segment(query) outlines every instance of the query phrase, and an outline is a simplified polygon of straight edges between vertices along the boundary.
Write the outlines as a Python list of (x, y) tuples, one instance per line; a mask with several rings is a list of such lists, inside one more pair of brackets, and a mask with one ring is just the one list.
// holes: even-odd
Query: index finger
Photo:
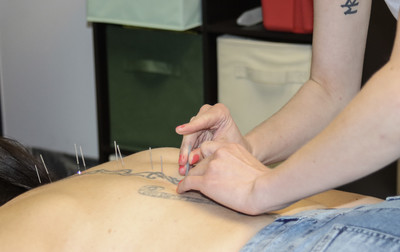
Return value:
[(176, 127), (176, 133), (182, 135), (192, 134), (203, 130), (214, 129), (218, 128), (219, 124), (225, 119), (225, 115), (227, 108), (221, 104), (217, 104), (213, 106), (207, 104), (202, 106), (197, 115), (188, 123), (180, 125)]

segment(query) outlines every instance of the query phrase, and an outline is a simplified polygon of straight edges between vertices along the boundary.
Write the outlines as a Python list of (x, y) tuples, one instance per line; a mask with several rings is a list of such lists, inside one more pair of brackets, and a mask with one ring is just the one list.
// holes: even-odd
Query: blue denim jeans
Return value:
[(360, 251), (364, 252), (371, 251), (400, 251), (400, 196), (386, 198), (386, 201), (376, 204), (359, 206), (354, 208), (317, 210), (306, 211), (292, 216), (281, 217), (261, 230), (242, 248), (241, 252), (254, 251), (271, 251), (275, 252), (284, 251), (325, 251), (329, 252), (348, 251)]

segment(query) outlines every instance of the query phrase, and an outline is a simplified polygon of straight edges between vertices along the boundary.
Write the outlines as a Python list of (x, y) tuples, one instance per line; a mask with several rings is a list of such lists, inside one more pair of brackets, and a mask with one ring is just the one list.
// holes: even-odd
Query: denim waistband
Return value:
[(374, 209), (379, 208), (400, 209), (400, 196), (391, 196), (386, 198), (386, 200), (378, 203), (361, 205), (353, 208), (326, 209), (307, 210), (296, 214), (292, 216), (282, 216), (277, 219), (284, 219), (288, 220), (290, 219), (309, 218), (313, 218), (319, 220), (329, 218), (334, 218), (335, 216), (344, 214), (352, 211)]
[(241, 251), (333, 251), (337, 251), (345, 248), (351, 251), (400, 251), (400, 196), (388, 197), (388, 198), (380, 203), (363, 205), (352, 208), (311, 210), (302, 212), (292, 216), (284, 216), (277, 219), (272, 223), (266, 226), (243, 247)]
[(400, 200), (400, 195), (396, 196), (391, 196), (386, 198), (386, 201), (389, 201)]

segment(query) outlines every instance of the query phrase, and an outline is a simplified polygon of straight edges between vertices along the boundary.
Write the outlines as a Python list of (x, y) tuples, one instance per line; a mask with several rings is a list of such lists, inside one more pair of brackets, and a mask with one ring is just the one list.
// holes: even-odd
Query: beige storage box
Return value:
[(311, 45), (268, 42), (224, 35), (219, 37), (217, 41), (218, 57), (218, 101), (224, 104), (230, 109), (232, 116), (242, 133), (245, 134), (257, 125), (272, 115), (288, 102), (291, 97), (295, 94), (305, 81), (309, 80), (311, 60)]

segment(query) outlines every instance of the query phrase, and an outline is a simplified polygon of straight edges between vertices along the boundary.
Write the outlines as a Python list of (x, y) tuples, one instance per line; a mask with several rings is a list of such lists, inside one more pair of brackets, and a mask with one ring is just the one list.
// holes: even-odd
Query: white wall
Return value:
[(74, 143), (82, 146), (85, 156), (98, 158), (97, 124), (95, 94), (94, 65), (92, 39), (92, 30), (86, 21), (86, 0), (0, 0), (0, 74), (3, 126), (5, 136), (14, 138), (28, 146), (37, 147), (74, 154)]

